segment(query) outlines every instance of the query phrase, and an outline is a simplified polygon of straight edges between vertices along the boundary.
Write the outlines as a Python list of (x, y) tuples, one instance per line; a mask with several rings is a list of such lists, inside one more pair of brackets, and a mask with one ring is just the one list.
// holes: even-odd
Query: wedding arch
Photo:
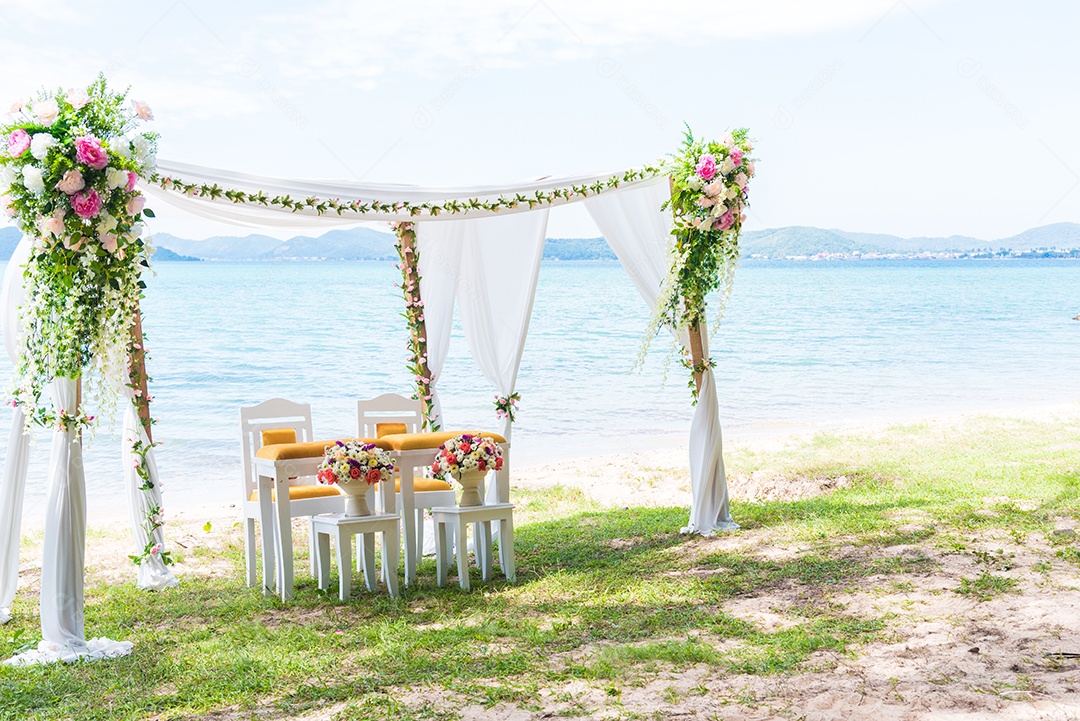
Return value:
[[(126, 654), (131, 644), (84, 639), (82, 591), (85, 526), (85, 489), (81, 461), (82, 429), (94, 420), (83, 411), (81, 378), (93, 368), (105, 383), (116, 389), (124, 404), (123, 448), (141, 588), (158, 590), (177, 584), (168, 567), (138, 304), (149, 254), (142, 232), (144, 193), (202, 217), (249, 226), (278, 228), (351, 225), (373, 221), (389, 221), (395, 229), (410, 336), (411, 368), (429, 429), (443, 423), (437, 384), (448, 350), (455, 303), (472, 356), (498, 393), (496, 409), (505, 438), (511, 438), (517, 377), (533, 305), (550, 209), (582, 202), (654, 314), (646, 339), (667, 327), (683, 349), (696, 405), (690, 431), (691, 511), (684, 533), (708, 534), (737, 527), (730, 514), (713, 365), (708, 350), (706, 296), (713, 291), (729, 293), (753, 165), (747, 131), (739, 130), (711, 143), (690, 136), (671, 160), (622, 172), (545, 179), (516, 184), (455, 188), (278, 179), (155, 159), (153, 134), (132, 134), (136, 121), (154, 118), (144, 103), (133, 103), (134, 112), (121, 112), (124, 94), (109, 93), (103, 78), (86, 90), (44, 94), (4, 128), (8, 151), (0, 155), (0, 188), (25, 235), (7, 269), (0, 307), (8, 352), (19, 371), (19, 385), (0, 494), (0, 621), (6, 623), (18, 580), (18, 550), (31, 424), (55, 426), (46, 514), (41, 605), (43, 644), (22, 663)], [(77, 346), (70, 358), (33, 347), (44, 335)], [(114, 331), (96, 334), (65, 319), (65, 309), (86, 323), (108, 321)], [(52, 410), (39, 398), (46, 383), (50, 384)]]

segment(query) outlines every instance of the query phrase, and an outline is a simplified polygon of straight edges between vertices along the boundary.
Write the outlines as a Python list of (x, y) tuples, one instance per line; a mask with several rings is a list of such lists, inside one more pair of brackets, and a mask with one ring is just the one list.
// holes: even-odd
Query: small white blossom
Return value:
[(119, 168), (112, 168), (107, 171), (107, 184), (110, 189), (116, 189), (126, 186), (128, 179), (127, 171)]

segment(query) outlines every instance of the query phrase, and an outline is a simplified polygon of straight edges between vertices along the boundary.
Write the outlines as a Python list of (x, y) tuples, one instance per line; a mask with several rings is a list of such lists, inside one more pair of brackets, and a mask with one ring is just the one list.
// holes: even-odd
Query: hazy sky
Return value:
[[(748, 126), (756, 140), (759, 176), (752, 184), (749, 228), (807, 225), (910, 235), (967, 234), (993, 240), (1039, 224), (1080, 220), (1080, 3), (979, 0), (710, 0), (703, 2), (616, 0), (516, 0), (409, 3), (334, 1), (237, 3), (192, 1), (89, 4), (48, 0), (0, 0), (0, 103), (42, 88), (84, 84), (100, 70), (153, 106), (164, 158), (269, 175), (346, 178), (419, 184), (467, 184), (633, 167), (677, 149), (685, 120), (700, 135), (719, 136), (729, 127)], [(197, 237), (223, 230), (161, 207), (154, 229)], [(581, 210), (553, 211), (550, 235), (593, 235), (596, 231)]]

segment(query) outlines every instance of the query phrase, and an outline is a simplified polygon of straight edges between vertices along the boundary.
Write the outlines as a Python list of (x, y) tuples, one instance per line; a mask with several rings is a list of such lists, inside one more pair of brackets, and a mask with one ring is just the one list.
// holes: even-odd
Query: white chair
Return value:
[[(377, 584), (375, 564), (375, 534), (382, 533), (382, 571), (391, 598), (399, 595), (398, 574), (400, 547), (400, 518), (393, 507), (394, 497), (388, 483), (375, 494), (374, 487), (367, 487), (368, 507), (375, 508), (374, 514), (367, 516), (351, 517), (340, 514), (321, 514), (310, 517), (310, 535), (314, 539), (315, 559), (319, 589), (329, 589), (330, 565), (330, 541), (333, 536), (337, 552), (339, 576), (339, 599), (346, 602), (351, 594), (352, 566), (352, 536), (359, 536), (357, 566), (363, 568), (366, 586), (369, 591), (375, 591)], [(378, 504), (373, 503), (377, 494), (379, 500)]]
[[(311, 483), (307, 473), (288, 474), (288, 494), (282, 493), (279, 499), (276, 490), (264, 495), (260, 493), (260, 487), (272, 487), (260, 481), (255, 461), (262, 447), (286, 443), (314, 443), (310, 404), (298, 404), (280, 398), (266, 401), (258, 405), (240, 409), (242, 463), (243, 467), (243, 503), (245, 522), (245, 544), (248, 586), (253, 586), (257, 579), (255, 545), (255, 521), (262, 523), (263, 566), (264, 588), (284, 590), (282, 585), (287, 575), (291, 583), (292, 572), (291, 527), (288, 519), (324, 513), (341, 513), (344, 509), (344, 498), (335, 487)], [(309, 538), (312, 576), (316, 576), (314, 539)], [(275, 548), (287, 548), (289, 557), (276, 558)], [(289, 536), (288, 543), (282, 543), (282, 527)], [(322, 455), (321, 450), (313, 447), (309, 453)]]
[[(357, 405), (358, 427), (358, 436), (377, 438), (387, 435), (402, 433), (420, 433), (423, 426), (421, 401), (387, 393), (369, 400), (359, 400)], [(415, 524), (416, 531), (415, 558), (422, 558), (424, 554), (424, 510), (437, 506), (455, 505), (457, 496), (451, 485), (441, 480), (422, 478), (415, 478), (414, 482)], [(397, 505), (403, 512), (399, 479)]]

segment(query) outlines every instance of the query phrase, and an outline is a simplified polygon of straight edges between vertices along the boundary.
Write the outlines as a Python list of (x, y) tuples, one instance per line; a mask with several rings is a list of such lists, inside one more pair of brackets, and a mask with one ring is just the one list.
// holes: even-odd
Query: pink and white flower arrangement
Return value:
[(501, 470), (504, 462), (501, 449), (492, 439), (478, 435), (464, 433), (452, 438), (441, 445), (431, 467), (432, 476), (447, 479), (452, 478), (457, 479), (462, 472), (473, 471), (487, 472)]
[[(110, 92), (102, 75), (88, 87), (39, 93), (34, 100), (16, 103), (0, 125), (0, 204), (33, 242), (34, 251), (23, 270), (29, 300), (21, 310), (23, 327), (29, 329), (21, 343), (21, 359), (15, 394), (30, 419), (42, 417), (37, 406), (47, 379), (58, 376), (79, 377), (92, 373), (108, 381), (91, 387), (114, 388), (128, 384), (126, 361), (132, 326), (144, 285), (141, 276), (151, 253), (142, 233), (144, 218), (153, 216), (136, 187), (139, 178), (153, 177), (157, 135), (136, 130), (147, 109), (130, 105), (124, 93)], [(100, 397), (90, 399), (111, 406), (115, 401), (114, 391), (102, 391)]]
[(327, 446), (324, 451), (324, 459), (318, 468), (317, 478), (320, 483), (327, 485), (345, 485), (356, 482), (370, 485), (392, 481), (395, 470), (395, 466), (388, 452), (373, 444), (362, 443), (358, 441), (336, 441), (334, 445)]

